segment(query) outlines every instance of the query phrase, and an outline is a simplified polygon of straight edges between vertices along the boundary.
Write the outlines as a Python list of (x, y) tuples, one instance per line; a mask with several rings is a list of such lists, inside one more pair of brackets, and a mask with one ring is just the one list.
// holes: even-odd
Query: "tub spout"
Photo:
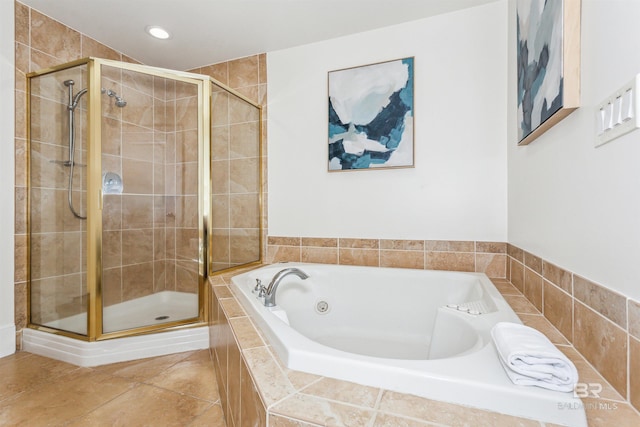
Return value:
[(267, 307), (272, 307), (276, 305), (276, 291), (282, 279), (287, 276), (292, 274), (296, 275), (302, 279), (306, 279), (309, 277), (306, 273), (296, 267), (284, 269), (275, 274), (273, 278), (266, 289), (264, 297), (264, 305)]

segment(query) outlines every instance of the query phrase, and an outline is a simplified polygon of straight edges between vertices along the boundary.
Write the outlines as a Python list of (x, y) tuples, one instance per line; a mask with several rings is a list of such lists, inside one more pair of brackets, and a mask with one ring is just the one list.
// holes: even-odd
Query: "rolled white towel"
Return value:
[(500, 322), (493, 327), (491, 333), (502, 364), (508, 376), (514, 384), (537, 386), (553, 390), (567, 392), (573, 391), (578, 379), (578, 374), (575, 365), (540, 332), (524, 325), (507, 322)]

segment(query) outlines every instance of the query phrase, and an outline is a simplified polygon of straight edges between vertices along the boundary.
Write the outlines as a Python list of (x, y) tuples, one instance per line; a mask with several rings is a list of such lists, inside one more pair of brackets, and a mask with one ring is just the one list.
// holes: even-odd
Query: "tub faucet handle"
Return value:
[(254, 294), (257, 293), (257, 297), (260, 298), (264, 298), (266, 294), (266, 287), (264, 286), (259, 278), (256, 278), (256, 284), (253, 290), (252, 291)]

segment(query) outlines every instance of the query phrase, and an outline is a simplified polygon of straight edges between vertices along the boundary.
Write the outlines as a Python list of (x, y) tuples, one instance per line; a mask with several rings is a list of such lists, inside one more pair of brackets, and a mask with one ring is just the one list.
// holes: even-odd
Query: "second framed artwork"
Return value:
[(390, 61), (328, 72), (328, 171), (361, 170), (388, 168), (408, 168), (414, 166), (414, 57), (409, 57)]
[(516, 0), (517, 36), (517, 95), (518, 145), (527, 145), (559, 122), (580, 106), (580, 50), (581, 0)]

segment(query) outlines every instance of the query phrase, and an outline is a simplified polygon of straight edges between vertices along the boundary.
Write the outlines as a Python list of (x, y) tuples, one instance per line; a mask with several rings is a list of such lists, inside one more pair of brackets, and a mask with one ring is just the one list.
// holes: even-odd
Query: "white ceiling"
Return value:
[[(23, 3), (145, 64), (181, 70), (185, 70), (247, 56), (292, 47), (397, 24), (492, 2), (497, 0), (54, 0), (19, 0)], [(169, 40), (155, 40), (143, 30), (149, 25), (161, 25), (173, 35)]]

